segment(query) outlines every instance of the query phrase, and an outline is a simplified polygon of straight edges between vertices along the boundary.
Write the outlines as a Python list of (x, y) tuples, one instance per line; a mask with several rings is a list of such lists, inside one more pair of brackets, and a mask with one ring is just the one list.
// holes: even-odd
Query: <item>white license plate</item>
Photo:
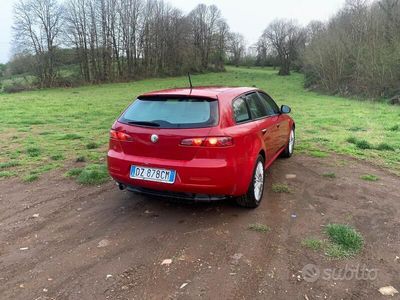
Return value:
[(175, 180), (176, 175), (176, 171), (174, 170), (170, 170), (144, 167), (132, 165), (130, 171), (130, 177), (133, 179), (145, 180), (150, 181), (161, 182), (171, 184), (173, 184)]

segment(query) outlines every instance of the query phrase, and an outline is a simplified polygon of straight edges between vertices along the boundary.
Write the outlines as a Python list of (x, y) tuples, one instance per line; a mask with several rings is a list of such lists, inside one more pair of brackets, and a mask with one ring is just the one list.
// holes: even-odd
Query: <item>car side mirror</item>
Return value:
[(290, 107), (286, 105), (282, 105), (280, 109), (280, 112), (283, 114), (289, 114), (291, 112), (291, 108)]

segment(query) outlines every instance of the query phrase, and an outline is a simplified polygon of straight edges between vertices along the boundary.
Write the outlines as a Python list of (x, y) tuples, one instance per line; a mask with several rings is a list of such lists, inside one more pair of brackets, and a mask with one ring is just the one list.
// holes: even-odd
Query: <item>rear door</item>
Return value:
[(256, 91), (245, 96), (253, 119), (258, 120), (258, 128), (263, 138), (264, 142), (267, 152), (267, 161), (269, 161), (276, 153), (280, 148), (279, 128), (277, 125), (278, 120), (278, 116), (269, 116), (266, 107), (263, 103)]
[(289, 119), (284, 117), (280, 112), (278, 105), (276, 103), (270, 96), (263, 92), (257, 92), (266, 108), (267, 114), (270, 118), (274, 120), (275, 125), (277, 129), (277, 146), (278, 150), (285, 146), (288, 140), (289, 126)]

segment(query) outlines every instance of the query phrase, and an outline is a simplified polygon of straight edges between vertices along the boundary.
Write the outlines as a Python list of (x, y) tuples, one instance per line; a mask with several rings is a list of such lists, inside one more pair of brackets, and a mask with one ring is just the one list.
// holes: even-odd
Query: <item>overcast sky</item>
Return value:
[[(187, 13), (199, 3), (214, 4), (220, 8), (223, 16), (227, 21), (232, 31), (239, 32), (244, 35), (248, 44), (255, 43), (269, 22), (277, 18), (297, 19), (299, 23), (304, 25), (313, 20), (326, 20), (331, 16), (344, 4), (345, 0), (169, 0), (168, 2)], [(12, 32), (11, 28), (13, 20), (12, 13), (13, 4), (18, 0), (0, 0), (0, 63), (4, 63), (10, 58), (11, 52), (11, 46)]]

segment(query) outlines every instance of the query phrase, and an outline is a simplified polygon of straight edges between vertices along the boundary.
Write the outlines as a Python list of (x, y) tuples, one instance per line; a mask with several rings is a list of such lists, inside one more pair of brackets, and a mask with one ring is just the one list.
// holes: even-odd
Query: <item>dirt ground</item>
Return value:
[[(399, 294), (393, 297), (382, 297), (378, 291), (380, 287), (391, 285), (400, 291), (400, 181), (398, 177), (368, 164), (343, 157), (313, 158), (301, 155), (296, 155), (288, 160), (279, 160), (269, 169), (263, 203), (257, 210), (242, 209), (228, 201), (211, 203), (179, 203), (156, 199), (119, 191), (113, 182), (93, 187), (81, 186), (63, 177), (61, 172), (51, 174), (32, 184), (25, 184), (15, 179), (0, 182), (0, 299), (280, 299), (399, 299)], [(334, 260), (327, 258), (324, 253), (305, 248), (300, 242), (307, 237), (323, 237), (322, 226), (331, 222), (351, 224), (364, 235), (365, 243), (362, 253), (352, 259)], [(340, 270), (358, 267), (376, 272), (375, 278), (326, 278), (322, 276), (326, 270)], [(292, 193), (278, 194), (271, 191), (272, 183), (287, 183)], [(304, 274), (308, 264), (313, 264), (321, 275), (311, 282)], [(248, 229), (249, 224), (262, 223), (272, 228), (269, 232), (255, 232)], [(368, 173), (379, 176), (380, 180), (376, 182), (361, 181), (360, 176)], [(334, 172), (338, 178), (332, 179), (321, 176), (327, 172)], [(295, 174), (297, 178), (287, 179), (286, 174)], [(166, 259), (172, 259), (171, 264), (161, 264)]]

